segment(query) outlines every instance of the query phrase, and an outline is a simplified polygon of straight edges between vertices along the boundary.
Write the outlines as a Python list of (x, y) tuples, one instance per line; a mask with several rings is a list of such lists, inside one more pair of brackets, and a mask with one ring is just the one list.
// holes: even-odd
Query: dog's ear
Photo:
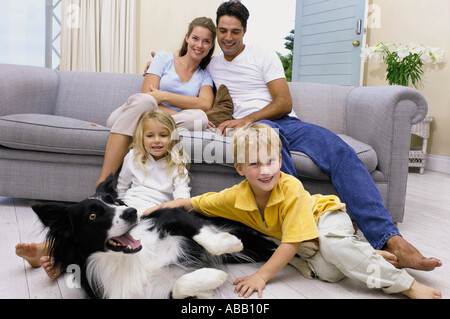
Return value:
[(96, 191), (98, 193), (106, 193), (111, 195), (115, 198), (117, 198), (117, 193), (116, 189), (117, 183), (117, 176), (116, 176), (111, 173), (106, 179), (97, 186)]
[(70, 206), (69, 204), (57, 203), (46, 203), (42, 204), (33, 205), (32, 208), (39, 218), (44, 225), (44, 226), (49, 227), (63, 225), (70, 225), (71, 222), (67, 223), (68, 219), (68, 209)]
[(78, 264), (76, 252), (76, 242), (77, 238), (74, 236), (73, 225), (69, 216), (73, 210), (74, 204), (54, 203), (45, 203), (43, 204), (33, 205), (32, 208), (47, 229), (46, 239), (49, 250), (48, 255), (52, 257), (54, 261), (53, 267), (65, 271), (68, 265), (73, 264)]

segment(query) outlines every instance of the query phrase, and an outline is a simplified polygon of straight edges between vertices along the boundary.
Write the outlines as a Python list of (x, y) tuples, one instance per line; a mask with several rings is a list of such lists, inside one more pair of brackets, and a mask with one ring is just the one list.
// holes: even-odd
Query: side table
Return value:
[(420, 167), (420, 174), (423, 174), (426, 165), (427, 149), (427, 145), (428, 139), (430, 135), (430, 124), (435, 118), (431, 115), (427, 115), (422, 121), (416, 124), (412, 125), (411, 133), (422, 138), (422, 149), (411, 149), (409, 152), (409, 163), (408, 167)]

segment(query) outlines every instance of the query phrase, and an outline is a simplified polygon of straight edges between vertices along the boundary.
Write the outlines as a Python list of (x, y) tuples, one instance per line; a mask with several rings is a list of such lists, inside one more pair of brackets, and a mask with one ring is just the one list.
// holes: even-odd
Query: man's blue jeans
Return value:
[(383, 202), (380, 192), (370, 175), (352, 148), (336, 135), (323, 127), (304, 122), (294, 117), (286, 116), (280, 119), (272, 121), (266, 120), (260, 121), (278, 130), (282, 143), (282, 171), (298, 178), (291, 156), (290, 151), (299, 151), (308, 155), (321, 169), (329, 178), (334, 186), (341, 200), (346, 204), (348, 212), (361, 230), (366, 238), (375, 249), (380, 249), (390, 237), (400, 234)]

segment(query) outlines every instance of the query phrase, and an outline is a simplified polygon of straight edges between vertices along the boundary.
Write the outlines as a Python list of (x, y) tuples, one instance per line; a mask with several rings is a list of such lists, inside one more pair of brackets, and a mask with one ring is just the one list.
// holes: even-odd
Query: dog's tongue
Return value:
[(123, 235), (122, 236), (113, 238), (113, 240), (118, 242), (119, 243), (123, 246), (126, 247), (130, 246), (132, 249), (136, 249), (140, 247), (141, 245), (140, 240), (137, 240), (132, 237), (129, 233), (127, 233)]

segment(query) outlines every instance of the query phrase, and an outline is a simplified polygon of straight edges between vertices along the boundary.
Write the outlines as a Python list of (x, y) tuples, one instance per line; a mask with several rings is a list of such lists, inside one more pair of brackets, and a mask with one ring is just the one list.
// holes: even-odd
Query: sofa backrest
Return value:
[[(141, 91), (143, 77), (139, 74), (128, 74), (89, 72), (57, 71), (42, 68), (26, 66), (0, 65), (2, 76), (0, 80), (0, 94), (2, 102), (1, 115), (20, 113), (41, 113), (69, 117), (105, 125), (108, 117), (112, 111), (123, 104), (129, 96)], [(305, 121), (326, 127), (337, 134), (346, 134), (345, 117), (347, 96), (354, 87), (323, 84), (318, 84), (298, 82), (290, 82), (289, 86), (293, 101), (293, 107), (298, 117)], [(9, 95), (17, 97), (8, 108)], [(25, 89), (27, 94), (21, 94)], [(18, 90), (22, 92), (14, 92)]]
[(58, 80), (57, 73), (53, 70), (40, 67), (29, 66), (8, 64), (0, 64), (0, 116), (12, 114), (25, 113), (50, 114), (54, 113), (54, 109)]
[(58, 95), (56, 100), (55, 115), (69, 117), (104, 125), (111, 112), (125, 102), (129, 96), (141, 91), (143, 79), (142, 75), (134, 74), (103, 73), (95, 72), (86, 72), (58, 71), (59, 83)]
[(351, 86), (344, 86), (325, 84), (321, 84), (298, 82), (290, 82), (288, 83), (293, 102), (293, 108), (299, 118), (304, 121), (325, 127), (337, 134), (346, 134), (346, 108), (348, 93), (355, 88)]

